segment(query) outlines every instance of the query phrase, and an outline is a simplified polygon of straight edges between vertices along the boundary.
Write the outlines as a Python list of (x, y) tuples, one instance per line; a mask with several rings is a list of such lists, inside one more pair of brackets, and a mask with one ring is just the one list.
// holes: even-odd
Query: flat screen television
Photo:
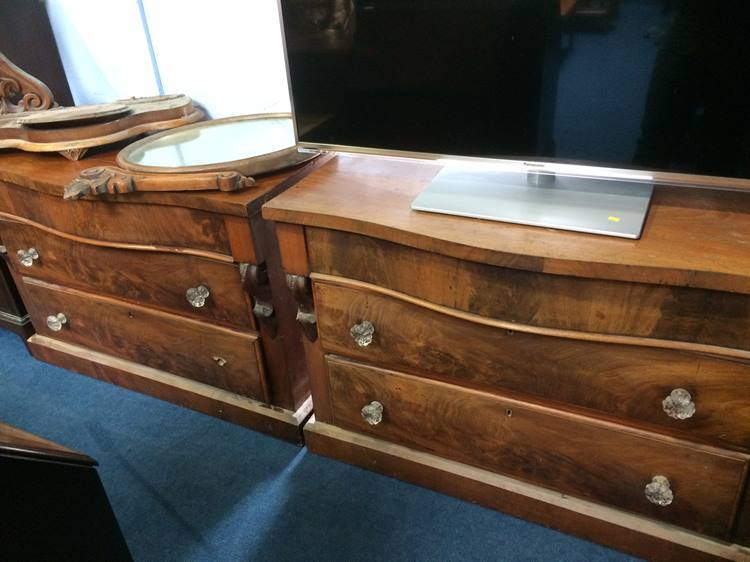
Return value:
[[(463, 168), (446, 167), (425, 193), (438, 206), (453, 202), (471, 209), (438, 209), (416, 203), (413, 208), (636, 237), (641, 227), (632, 223), (628, 232), (617, 231), (627, 211), (608, 207), (622, 204), (644, 217), (653, 183), (729, 188), (750, 188), (750, 2), (744, 0), (712, 2), (705, 0), (280, 0), (297, 138), (300, 146), (441, 158), (450, 164), (464, 160)], [(604, 222), (603, 230), (588, 223), (586, 205)]]

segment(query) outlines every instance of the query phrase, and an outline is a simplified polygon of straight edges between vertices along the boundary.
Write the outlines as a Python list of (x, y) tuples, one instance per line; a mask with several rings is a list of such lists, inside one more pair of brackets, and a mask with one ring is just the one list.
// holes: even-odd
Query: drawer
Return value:
[[(232, 255), (234, 217), (227, 217), (202, 211), (172, 206), (122, 202), (112, 203), (94, 200), (65, 201), (62, 197), (56, 197), (0, 181), (0, 212), (24, 218), (54, 230), (76, 236), (115, 243), (154, 245), (202, 250), (227, 255)], [(243, 235), (250, 239), (249, 227)], [(137, 193), (129, 196), (138, 197)]]
[(633, 336), (717, 346), (750, 351), (750, 295), (685, 287), (585, 278), (544, 273), (543, 259), (537, 265), (540, 271), (513, 269), (513, 262), (509, 259), (508, 267), (469, 262), (363, 236), (315, 228), (305, 228), (311, 271), (362, 281), (390, 289), (434, 303), (490, 318), (540, 327), (604, 334)]
[[(349, 280), (315, 276), (314, 288), (318, 326), (323, 348), (327, 351), (360, 359), (386, 367), (431, 376), (484, 390), (507, 390), (561, 403), (591, 409), (624, 419), (648, 423), (670, 431), (684, 431), (686, 436), (724, 445), (750, 446), (750, 364), (682, 351), (572, 339), (501, 328), (498, 323), (483, 317), (438, 306), (402, 294)], [(664, 401), (675, 389), (688, 390), (691, 399), (681, 407), (665, 410)], [(364, 321), (369, 322), (374, 330), (370, 341), (355, 342), (350, 330)]]
[[(260, 342), (255, 334), (241, 332), (106, 298), (28, 278), (23, 279), (33, 325), (40, 334), (126, 359), (246, 396), (267, 401)], [(65, 321), (62, 325), (48, 325), (48, 317), (63, 314)]]
[[(622, 508), (720, 538), (727, 538), (734, 521), (737, 501), (742, 489), (748, 457), (741, 454), (660, 436), (481, 392), (362, 365), (333, 356), (326, 356), (334, 420), (337, 425), (441, 456), (494, 471), (551, 488), (557, 491)], [(372, 425), (363, 419), (362, 408), (374, 401), (384, 406), (379, 423)], [(653, 499), (669, 505), (658, 505), (647, 499), (647, 490)], [(378, 422), (377, 412), (370, 412), (370, 422)]]
[[(0, 236), (5, 242), (10, 262), (17, 272), (53, 283), (111, 296), (205, 320), (252, 329), (255, 324), (237, 265), (194, 256), (172, 253), (122, 249), (76, 242), (27, 225), (0, 220)], [(202, 286), (206, 287), (210, 293), (201, 307), (192, 306), (187, 298), (187, 290)], [(34, 248), (39, 256), (35, 259), (27, 258), (25, 264), (21, 263), (18, 253)]]

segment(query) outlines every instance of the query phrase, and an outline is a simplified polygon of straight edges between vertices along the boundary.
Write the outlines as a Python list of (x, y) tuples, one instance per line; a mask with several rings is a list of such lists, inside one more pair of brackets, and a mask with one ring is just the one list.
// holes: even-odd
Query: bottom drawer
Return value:
[[(259, 400), (268, 401), (264, 385), (260, 343), (256, 335), (220, 327), (104, 297), (95, 296), (76, 290), (46, 283), (34, 279), (23, 278), (33, 325), (38, 333), (133, 361)], [(65, 323), (48, 323), (48, 317), (64, 314)]]
[[(333, 356), (327, 357), (334, 422), (340, 426), (375, 435), (387, 440), (546, 486), (561, 492), (613, 505), (720, 538), (728, 538), (745, 475), (747, 455), (694, 444), (490, 394), (359, 364)], [(370, 408), (368, 424), (361, 409), (374, 401), (382, 405), (382, 415), (378, 421), (378, 406)]]

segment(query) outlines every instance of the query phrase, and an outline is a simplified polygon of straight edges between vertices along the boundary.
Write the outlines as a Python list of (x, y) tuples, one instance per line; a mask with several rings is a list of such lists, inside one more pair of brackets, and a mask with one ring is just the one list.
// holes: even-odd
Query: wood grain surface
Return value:
[[(487, 391), (512, 391), (548, 401), (563, 409), (578, 406), (613, 416), (625, 424), (648, 423), (652, 429), (727, 446), (750, 449), (750, 364), (687, 352), (586, 341), (524, 332), (523, 328), (510, 330), (490, 325), (484, 318), (439, 307), (373, 286), (342, 279), (314, 277), (314, 286), (320, 336), (324, 351), (355, 358), (385, 367), (428, 376)], [(692, 418), (681, 420), (671, 418), (664, 411), (662, 402), (675, 387), (689, 390), (697, 410)], [(373, 342), (366, 347), (357, 346), (350, 334), (350, 328), (365, 319), (375, 326)]]
[(523, 270), (573, 276), (663, 284), (750, 293), (750, 194), (741, 192), (680, 188), (657, 187), (641, 240), (630, 240), (413, 211), (410, 207), (412, 201), (440, 171), (441, 165), (434, 162), (368, 156), (340, 155), (264, 207), (265, 217), (275, 221), (322, 227), (365, 235), (461, 259)]
[[(36, 277), (49, 282), (122, 299), (195, 318), (248, 329), (255, 329), (254, 318), (250, 312), (251, 306), (243, 287), (237, 265), (186, 255), (168, 253), (135, 251), (103, 247), (70, 241), (29, 226), (0, 220), (0, 233), (9, 252), (9, 260), (18, 273)], [(195, 308), (186, 300), (186, 290), (202, 285), (206, 286), (211, 293), (203, 307)], [(34, 247), (41, 256), (29, 267), (21, 266), (15, 252)]]
[(263, 345), (264, 357), (269, 379), (271, 403), (294, 411), (310, 397), (310, 388), (307, 363), (302, 342), (303, 337), (296, 321), (297, 307), (291, 292), (286, 285), (286, 280), (280, 264), (279, 247), (274, 224), (261, 218), (259, 213), (251, 218), (253, 238), (261, 248), (263, 259), (263, 269), (267, 274), (259, 276), (257, 286), (250, 283), (251, 277), (248, 273), (244, 281), (254, 306), (260, 300), (273, 306), (273, 315), (269, 318), (255, 318)]
[[(239, 394), (264, 401), (268, 400), (261, 348), (256, 334), (224, 328), (104, 297), (96, 296), (80, 291), (25, 277), (23, 281), (32, 320), (38, 334), (136, 362)], [(47, 316), (62, 313), (67, 317), (67, 322), (59, 332), (47, 328)]]
[(461, 260), (359, 235), (315, 228), (305, 228), (311, 271), (362, 281), (387, 288), (437, 304), (483, 316), (534, 326), (615, 335), (626, 335), (703, 344), (750, 351), (750, 295), (684, 287), (574, 277), (527, 271)]
[(64, 201), (61, 196), (50, 195), (4, 182), (0, 182), (0, 211), (14, 217), (22, 218), (63, 233), (108, 243), (125, 243), (201, 250), (231, 256), (230, 237), (222, 217), (202, 211), (171, 206), (133, 204), (125, 202), (109, 205), (94, 201), (81, 200), (74, 202)]
[[(327, 162), (332, 156), (324, 155), (308, 163), (294, 168), (256, 178), (256, 185), (236, 192), (146, 192), (104, 196), (97, 199), (110, 202), (175, 206), (222, 214), (246, 217), (256, 214), (263, 204), (288, 188), (306, 174)], [(64, 188), (86, 168), (114, 165), (115, 157), (120, 147), (90, 154), (82, 161), (69, 161), (56, 154), (32, 154), (9, 150), (0, 151), (0, 181), (18, 185), (62, 200)], [(74, 202), (68, 201), (62, 203), (79, 205), (80, 201)], [(180, 223), (171, 225), (177, 227)]]
[[(15, 247), (36, 247), (42, 257), (29, 268), (19, 268), (13, 275), (28, 275), (31, 289), (22, 291), (24, 297), (37, 303), (35, 322), (46, 330), (37, 339), (77, 348), (76, 352), (34, 344), (35, 353), (47, 360), (103, 378), (110, 377), (118, 384), (181, 403), (212, 415), (299, 441), (302, 418), (280, 430), (269, 417), (275, 408), (309, 414), (311, 407), (306, 361), (296, 319), (296, 306), (284, 280), (273, 224), (263, 220), (259, 212), (264, 203), (331, 158), (325, 155), (304, 165), (258, 178), (256, 186), (238, 192), (136, 193), (64, 202), (63, 189), (86, 167), (113, 166), (117, 149), (91, 152), (84, 162), (72, 162), (53, 155), (0, 151), (0, 231), (6, 226)], [(136, 371), (153, 368), (184, 383), (207, 384), (215, 391), (238, 393), (265, 402), (265, 407), (252, 414), (227, 406), (227, 401), (174, 390), (178, 382), (158, 384), (128, 368), (109, 368), (112, 360), (131, 362)], [(60, 294), (59, 303), (82, 307), (59, 334), (46, 329), (48, 294)], [(184, 295), (188, 288), (204, 284), (211, 294), (203, 308), (191, 308)], [(272, 313), (260, 324), (251, 312), (260, 300)], [(248, 275), (262, 268), (268, 273), (264, 282)], [(45, 293), (38, 286), (59, 285)], [(74, 334), (71, 326), (84, 329)]]
[[(354, 363), (335, 356), (328, 356), (335, 425), (375, 436), (407, 446), (553, 488), (561, 492), (615, 506), (723, 539), (729, 538), (743, 484), (748, 456), (617, 426), (507, 398)], [(650, 503), (644, 495), (644, 488), (656, 474), (669, 478), (675, 499), (665, 508)], [(371, 426), (362, 419), (360, 409), (373, 400), (381, 402), (384, 407), (383, 422)]]

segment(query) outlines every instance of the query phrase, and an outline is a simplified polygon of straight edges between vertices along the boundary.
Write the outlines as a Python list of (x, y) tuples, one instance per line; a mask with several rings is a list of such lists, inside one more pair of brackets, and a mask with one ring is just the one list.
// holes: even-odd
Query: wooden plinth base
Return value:
[(511, 478), (346, 430), (315, 420), (314, 415), (304, 427), (306, 445), (312, 452), (372, 470), (448, 494), (614, 548), (633, 555), (656, 561), (687, 560), (695, 561), (725, 559), (739, 561), (750, 561), (750, 549), (737, 545), (720, 542), (671, 525), (648, 519), (598, 504), (574, 498)]
[(296, 412), (269, 405), (194, 381), (142, 365), (36, 334), (26, 341), (33, 356), (40, 360), (98, 379), (189, 408), (243, 426), (269, 434), (298, 444), (302, 443), (302, 426), (312, 412), (312, 401), (309, 397)]

